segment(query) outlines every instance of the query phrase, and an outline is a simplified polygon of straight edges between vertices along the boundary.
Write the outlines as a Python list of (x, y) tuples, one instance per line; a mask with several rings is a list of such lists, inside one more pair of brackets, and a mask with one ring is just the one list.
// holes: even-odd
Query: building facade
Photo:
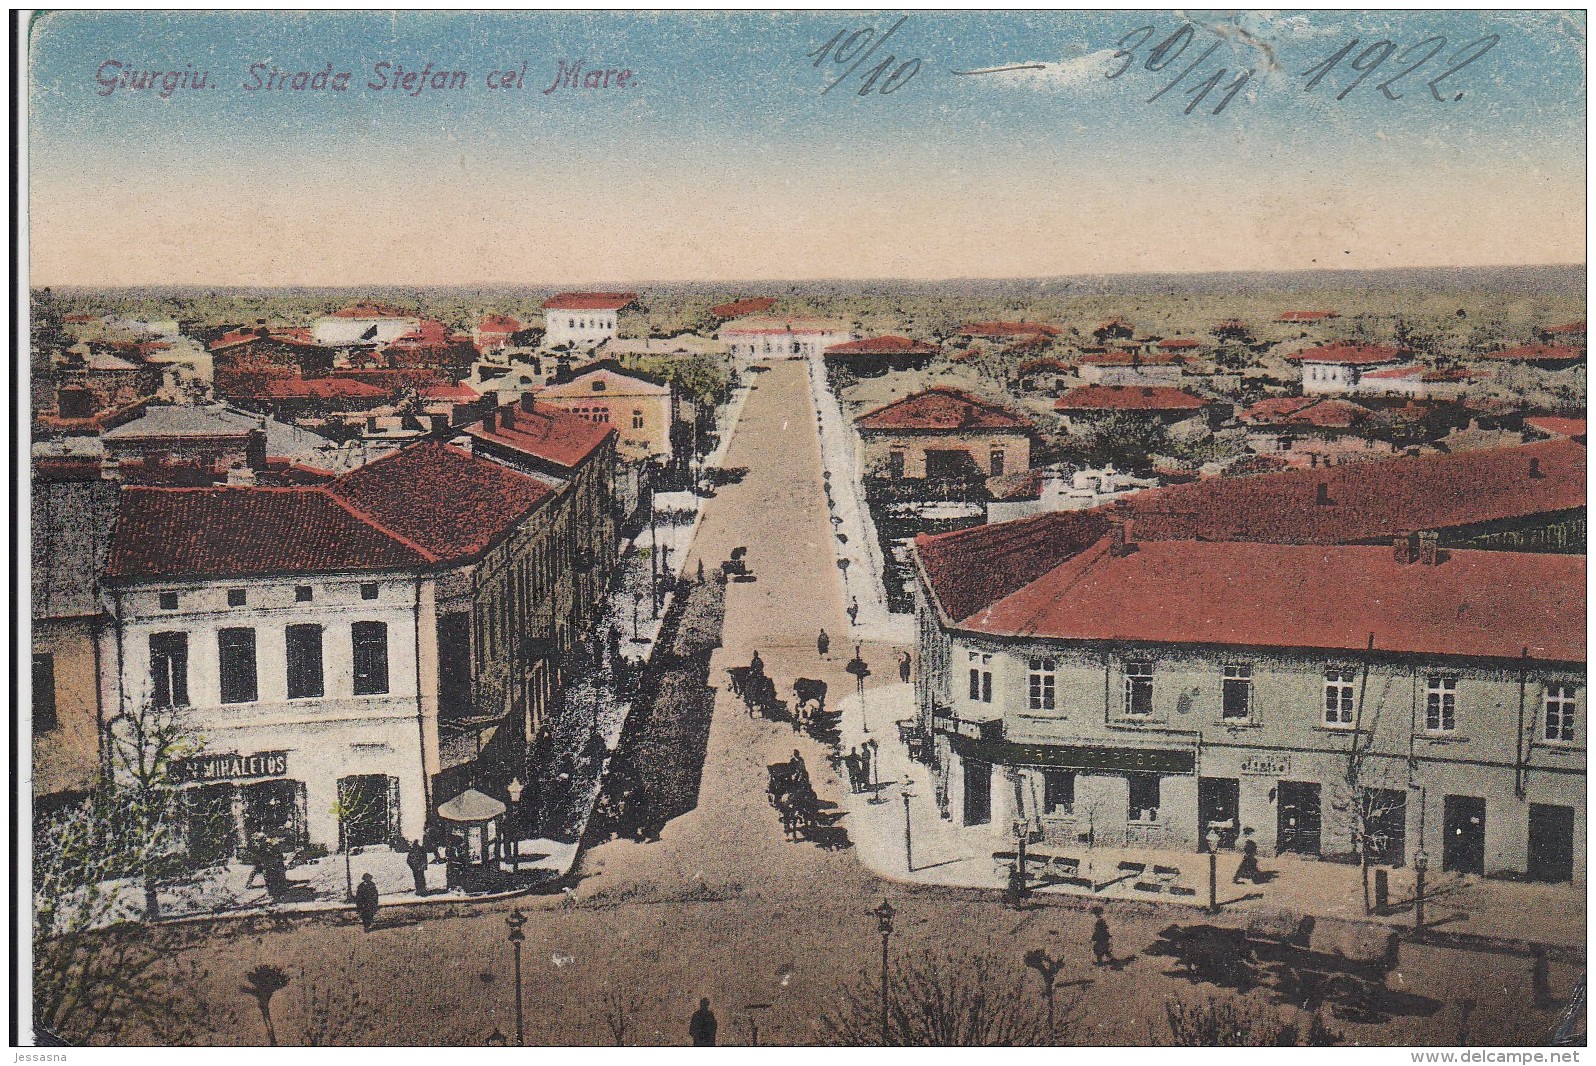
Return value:
[(1033, 428), (1026, 418), (953, 388), (939, 387), (919, 392), (860, 415), (854, 422), (862, 446), (858, 449), (859, 477), (891, 481), (998, 477), (1029, 469)]
[(718, 339), (726, 344), (733, 358), (747, 362), (769, 359), (814, 358), (820, 356), (826, 349), (854, 340), (853, 332), (842, 324), (826, 320), (761, 316), (751, 316), (726, 322), (717, 333)]
[(542, 304), (545, 332), (543, 342), (545, 348), (591, 349), (614, 337), (617, 333), (620, 312), (637, 302), (637, 294), (628, 292), (570, 292), (553, 295)]
[(336, 311), (317, 320), (312, 327), (311, 336), (314, 344), (329, 348), (384, 346), (420, 328), (421, 317), (415, 313), (375, 303), (360, 303)]
[(675, 421), (675, 397), (670, 384), (663, 379), (643, 372), (624, 370), (616, 360), (603, 360), (576, 370), (568, 380), (557, 380), (536, 392), (537, 402), (558, 408), (599, 425), (613, 427), (617, 433), (616, 451), (622, 460), (634, 462), (656, 459), (668, 463), (673, 455), (671, 429)]

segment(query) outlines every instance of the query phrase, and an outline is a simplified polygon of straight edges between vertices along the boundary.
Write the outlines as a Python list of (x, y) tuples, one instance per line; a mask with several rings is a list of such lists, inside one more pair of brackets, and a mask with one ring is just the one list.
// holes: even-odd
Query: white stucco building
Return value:
[(844, 325), (828, 320), (785, 317), (752, 316), (726, 322), (716, 335), (728, 348), (734, 358), (746, 361), (782, 358), (812, 358), (820, 356), (827, 348), (854, 340), (854, 334)]
[(317, 320), (311, 330), (315, 344), (330, 347), (363, 346), (385, 346), (420, 328), (422, 318), (414, 313), (382, 304), (363, 302), (336, 311)]
[(1370, 372), (1400, 366), (1408, 361), (1407, 353), (1393, 347), (1336, 344), (1308, 349), (1293, 356), (1301, 364), (1303, 391), (1306, 395), (1346, 394), (1359, 392), (1361, 379)]
[(629, 292), (568, 292), (556, 294), (543, 302), (545, 336), (543, 343), (545, 348), (568, 346), (574, 349), (590, 349), (614, 337), (618, 329), (619, 313), (637, 300), (636, 294)]

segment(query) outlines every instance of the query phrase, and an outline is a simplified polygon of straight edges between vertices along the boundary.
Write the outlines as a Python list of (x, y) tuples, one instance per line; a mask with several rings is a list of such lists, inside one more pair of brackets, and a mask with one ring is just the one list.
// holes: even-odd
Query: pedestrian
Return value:
[(856, 794), (862, 792), (861, 775), (862, 761), (858, 748), (854, 747), (844, 756), (843, 760), (849, 780), (851, 792)]
[(861, 791), (868, 789), (872, 780), (872, 751), (868, 740), (859, 747), (859, 758)]
[(427, 893), (426, 873), (428, 864), (428, 855), (421, 842), (419, 839), (412, 841), (407, 852), (406, 862), (412, 872), (415, 894), (424, 897)]
[(911, 675), (911, 655), (907, 652), (900, 652), (898, 665), (901, 682), (905, 684), (909, 683)]
[(817, 639), (817, 650), (820, 658), (824, 658), (829, 654), (830, 639), (826, 631), (822, 628), (819, 633)]
[(1246, 838), (1243, 847), (1243, 857), (1237, 868), (1233, 877), (1233, 884), (1241, 884), (1244, 880), (1250, 884), (1256, 884), (1260, 873), (1257, 858), (1258, 847), (1256, 843), (1252, 838), (1252, 829), (1246, 829), (1244, 833)]
[(699, 1009), (690, 1017), (689, 1034), (694, 1047), (716, 1047), (717, 1020), (710, 1007), (710, 1000), (706, 997), (700, 999)]
[(370, 873), (365, 873), (355, 892), (355, 909), (365, 930), (369, 932), (375, 922), (379, 906), (379, 892)]
[(757, 677), (764, 677), (764, 663), (757, 649), (753, 653), (749, 666), (750, 676)]
[(856, 625), (860, 609), (856, 599), (851, 599), (846, 612), (849, 616), (851, 625)]
[(280, 847), (275, 841), (263, 840), (262, 860), (263, 858), (262, 874), (269, 897), (275, 902), (286, 892), (288, 885), (286, 864)]
[(1092, 912), (1096, 917), (1091, 939), (1096, 965), (1107, 965), (1113, 962), (1111, 943), (1111, 935), (1101, 907), (1093, 907)]

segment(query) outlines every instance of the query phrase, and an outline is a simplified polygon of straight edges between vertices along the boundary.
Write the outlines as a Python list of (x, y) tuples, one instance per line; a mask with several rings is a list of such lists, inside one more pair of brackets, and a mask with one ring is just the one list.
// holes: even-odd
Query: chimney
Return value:
[(1529, 477), (1533, 479), (1538, 479), (1544, 476), (1541, 471), (1539, 457), (1531, 457), (1529, 461)]
[(1421, 565), (1434, 566), (1444, 561), (1444, 557), (1438, 548), (1439, 536), (1438, 531), (1425, 531), (1417, 534), (1418, 548), (1418, 561)]
[(1407, 565), (1416, 561), (1418, 556), (1419, 542), (1418, 533), (1410, 533), (1397, 534), (1393, 541), (1393, 559), (1399, 565)]
[(1111, 518), (1108, 535), (1109, 541), (1109, 553), (1111, 557), (1123, 557), (1131, 553), (1136, 549), (1130, 538), (1129, 522), (1121, 518)]
[(514, 404), (505, 406), (502, 410), (502, 423), (504, 428), (508, 430), (515, 428), (515, 422), (516, 408)]
[(488, 411), (483, 420), (483, 426), (486, 431), (491, 433), (497, 431), (498, 425), (498, 409), (495, 408)]
[(529, 392), (523, 392), (520, 397), (520, 403), (522, 411), (529, 414), (535, 413), (535, 398), (533, 393)]
[(1325, 482), (1319, 482), (1316, 486), (1316, 504), (1321, 506), (1330, 505), (1332, 504), (1329, 493), (1329, 485)]

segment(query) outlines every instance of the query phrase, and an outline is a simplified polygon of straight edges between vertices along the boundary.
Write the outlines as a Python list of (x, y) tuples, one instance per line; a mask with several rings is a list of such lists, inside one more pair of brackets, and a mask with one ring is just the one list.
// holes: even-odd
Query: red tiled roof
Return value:
[(340, 476), (327, 490), (382, 527), (418, 545), (441, 561), (476, 555), (555, 493), (543, 482), (499, 464), (438, 442), (422, 442)]
[(1055, 401), (1054, 408), (1058, 412), (1128, 410), (1151, 411), (1193, 411), (1201, 409), (1205, 404), (1204, 400), (1185, 391), (1171, 387), (1090, 385), (1074, 388)]
[[(536, 405), (529, 413), (516, 404), (503, 405), (496, 411), (497, 425), (493, 430), (487, 429), (484, 421), (466, 427), (465, 432), (478, 440), (567, 469), (574, 469), (587, 459), (606, 439), (616, 432), (613, 427), (598, 424), (545, 403)], [(506, 412), (513, 420), (513, 425), (505, 425)]]
[(452, 338), (447, 326), (434, 320), (424, 319), (419, 324), (417, 328), (395, 339), (392, 345), (401, 347), (418, 346), (434, 346), (448, 344)]
[(771, 309), (777, 302), (776, 298), (766, 297), (757, 297), (716, 305), (710, 309), (710, 314), (715, 317), (724, 319), (765, 312)]
[(377, 302), (362, 301), (331, 313), (330, 317), (358, 319), (400, 318), (417, 318), (416, 313)]
[(418, 397), (424, 401), (451, 401), (463, 403), (473, 402), (480, 398), (481, 394), (469, 386), (459, 383), (438, 383), (423, 387), (418, 392)]
[(306, 379), (285, 376), (263, 379), (245, 386), (233, 394), (240, 398), (272, 400), (303, 400), (380, 401), (388, 397), (390, 393), (379, 386), (341, 377)]
[(1284, 311), (1277, 317), (1276, 322), (1312, 322), (1339, 317), (1338, 312), (1331, 310), (1323, 311)]
[(1016, 371), (1021, 374), (1025, 374), (1050, 370), (1060, 372), (1067, 372), (1073, 369), (1070, 364), (1056, 357), (1048, 356), (1025, 359), (1016, 366)]
[(1165, 350), (1191, 350), (1201, 347), (1201, 342), (1188, 338), (1172, 338), (1159, 341), (1158, 348)]
[(1043, 324), (1026, 322), (1008, 322), (992, 321), (964, 324), (957, 331), (959, 335), (992, 339), (1015, 336), (1032, 335), (1051, 337), (1058, 336), (1061, 332), (1058, 327)]
[(1385, 346), (1376, 346), (1336, 344), (1306, 349), (1288, 357), (1288, 360), (1305, 363), (1323, 363), (1365, 366), (1396, 362), (1406, 359), (1406, 354), (1402, 349)]
[(1082, 552), (1104, 535), (1109, 525), (1105, 510), (1058, 511), (998, 524), (935, 535), (921, 534), (915, 538), (914, 554), (944, 613), (955, 623), (1032, 582), (1062, 562)]
[(1586, 436), (1587, 424), (1585, 419), (1550, 416), (1538, 416), (1525, 418), (1525, 425), (1551, 436), (1573, 438)]
[(823, 350), (825, 355), (936, 355), (940, 350), (937, 346), (898, 335), (886, 335), (832, 345)]
[(854, 422), (860, 430), (900, 431), (905, 430), (936, 431), (975, 429), (1018, 430), (1027, 431), (1033, 428), (1027, 420), (999, 406), (985, 402), (955, 388), (939, 386), (900, 399), (858, 417)]
[(480, 321), (477, 328), (479, 333), (490, 333), (511, 334), (519, 332), (525, 328), (523, 324), (513, 317), (498, 315), (485, 315)]
[(266, 336), (266, 330), (253, 327), (246, 327), (227, 332), (210, 343), (209, 350), (216, 351), (248, 343), (252, 343)]
[[(1586, 500), (1584, 446), (1559, 440), (1514, 447), (1361, 462), (1314, 470), (1301, 470), (1146, 490), (1119, 501), (1114, 507), (1133, 521), (1136, 539), (1168, 538), (1326, 544), (1368, 542), (1415, 530), (1452, 528), (1582, 508)], [(1326, 486), (1327, 504), (1317, 503), (1320, 484)], [(1539, 476), (1529, 474), (1534, 459)]]
[(1527, 344), (1502, 350), (1480, 353), (1476, 358), (1499, 361), (1550, 362), (1566, 362), (1571, 363), (1581, 361), (1586, 357), (1583, 349), (1570, 346), (1535, 344)]
[(1143, 354), (1135, 351), (1117, 350), (1087, 352), (1080, 357), (1079, 362), (1084, 365), (1105, 366), (1131, 366), (1136, 365), (1159, 366), (1175, 365), (1180, 361), (1178, 356), (1165, 352)]
[(371, 524), (325, 490), (306, 488), (127, 488), (122, 493), (118, 518), (106, 568), (106, 578), (189, 577), (281, 573), (351, 571), (416, 567), (431, 561), (419, 548)]
[(541, 307), (546, 310), (620, 310), (637, 299), (637, 294), (630, 292), (568, 292), (557, 294), (544, 301)]
[(1441, 564), (1397, 563), (1389, 546), (1308, 546), (1188, 541), (1137, 542), (1128, 554), (1113, 555), (1106, 539), (1024, 587), (965, 618), (960, 628), (1008, 636), (1359, 651), (1373, 635), (1375, 649), (1416, 654), (1517, 658), (1527, 646), (1535, 659), (1583, 663), (1585, 656), (1584, 556), (1452, 550)]
[(1550, 334), (1577, 334), (1582, 335), (1586, 333), (1586, 322), (1582, 320), (1580, 321), (1547, 328), (1543, 332)]
[(1373, 413), (1369, 409), (1350, 401), (1335, 398), (1281, 397), (1259, 401), (1236, 415), (1238, 421), (1254, 425), (1273, 426), (1299, 426), (1332, 429), (1347, 429), (1362, 423)]

